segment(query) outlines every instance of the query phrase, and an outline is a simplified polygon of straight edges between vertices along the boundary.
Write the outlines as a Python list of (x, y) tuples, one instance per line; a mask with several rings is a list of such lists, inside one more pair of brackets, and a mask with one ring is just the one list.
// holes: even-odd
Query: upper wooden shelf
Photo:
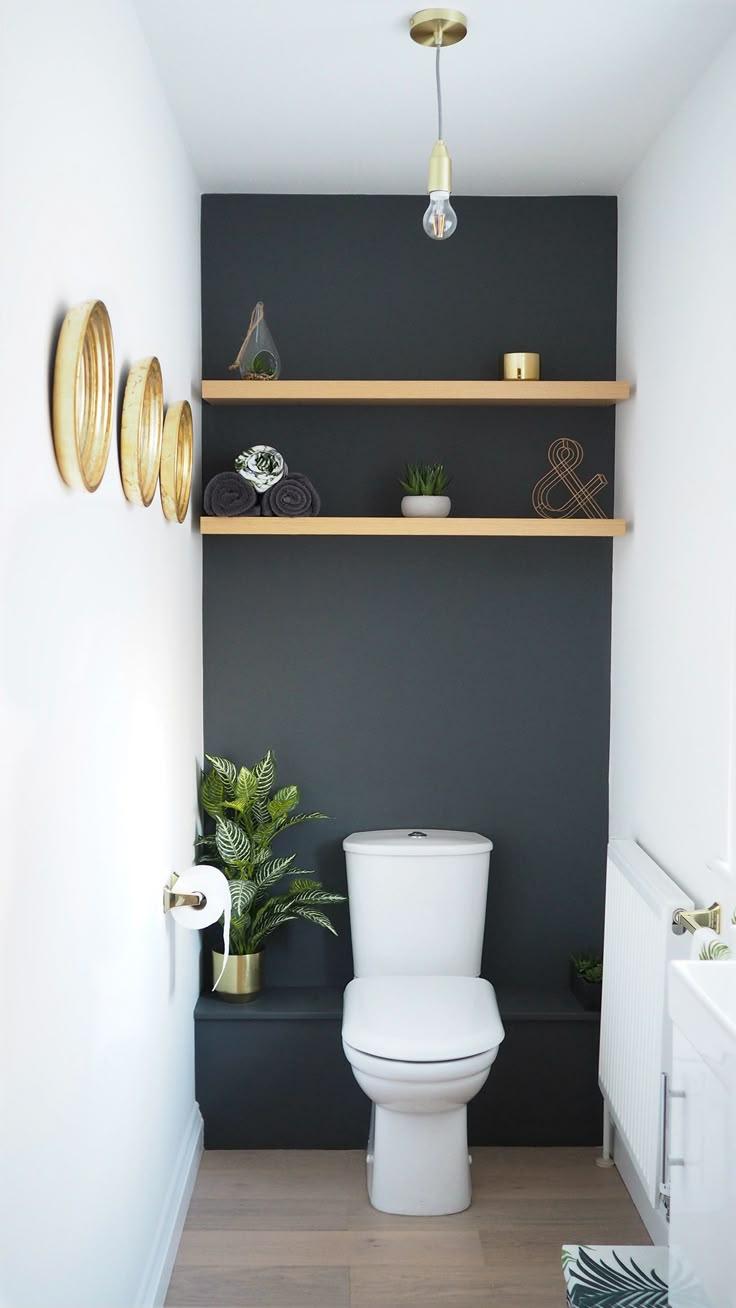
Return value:
[(626, 523), (624, 519), (572, 518), (565, 519), (454, 517), (441, 518), (367, 517), (211, 517), (200, 518), (201, 534), (259, 536), (442, 536), (487, 536), (578, 537), (612, 537), (625, 535)]
[(523, 405), (609, 406), (629, 399), (630, 383), (623, 381), (498, 381), (474, 380), (292, 380), (278, 381), (202, 380), (202, 400), (215, 405)]

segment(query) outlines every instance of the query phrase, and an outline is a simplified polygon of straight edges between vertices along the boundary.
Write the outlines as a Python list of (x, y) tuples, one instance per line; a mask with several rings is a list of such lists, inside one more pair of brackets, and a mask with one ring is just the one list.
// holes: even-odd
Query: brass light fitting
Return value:
[(430, 203), (423, 220), (424, 230), (431, 239), (442, 240), (452, 235), (457, 225), (457, 218), (449, 199), (452, 188), (452, 165), (443, 137), (442, 100), (440, 74), (440, 50), (460, 42), (467, 35), (467, 18), (461, 11), (437, 8), (418, 11), (410, 20), (410, 36), (417, 43), (436, 50), (436, 74), (438, 125), (438, 136), (430, 156), (427, 190), (430, 196)]
[(443, 140), (438, 139), (433, 148), (430, 157), (427, 193), (438, 191), (445, 191), (449, 194), (452, 188), (452, 166), (449, 154)]

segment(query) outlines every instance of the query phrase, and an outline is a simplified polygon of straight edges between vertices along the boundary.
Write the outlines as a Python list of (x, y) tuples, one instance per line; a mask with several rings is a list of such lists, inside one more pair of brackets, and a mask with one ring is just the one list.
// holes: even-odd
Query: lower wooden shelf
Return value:
[(200, 529), (203, 534), (217, 535), (272, 536), (330, 536), (334, 535), (377, 536), (471, 536), (606, 537), (624, 536), (626, 530), (625, 519), (572, 518), (567, 519), (454, 517), (443, 518), (363, 517), (319, 517), (201, 517)]

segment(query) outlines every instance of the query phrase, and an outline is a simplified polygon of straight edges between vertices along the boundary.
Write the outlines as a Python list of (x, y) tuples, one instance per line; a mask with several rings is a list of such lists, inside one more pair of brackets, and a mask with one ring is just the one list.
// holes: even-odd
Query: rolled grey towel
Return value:
[(263, 494), (262, 501), (262, 512), (264, 516), (298, 517), (303, 516), (316, 516), (320, 513), (321, 503), (320, 498), (308, 477), (299, 473), (289, 473)]
[(204, 511), (207, 516), (256, 516), (260, 514), (260, 507), (257, 494), (253, 486), (238, 473), (233, 471), (224, 471), (211, 478), (204, 491)]

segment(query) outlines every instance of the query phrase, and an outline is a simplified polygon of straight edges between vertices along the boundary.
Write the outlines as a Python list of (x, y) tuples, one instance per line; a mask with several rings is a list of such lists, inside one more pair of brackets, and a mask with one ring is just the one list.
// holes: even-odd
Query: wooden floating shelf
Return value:
[(510, 381), (460, 380), (290, 380), (282, 381), (204, 380), (202, 384), (202, 400), (213, 405), (469, 405), (609, 406), (627, 400), (630, 395), (630, 383), (623, 381)]
[(201, 517), (200, 522), (201, 533), (212, 535), (273, 536), (433, 536), (580, 537), (606, 537), (623, 536), (626, 531), (625, 519), (600, 519), (484, 518), (476, 517), (420, 518), (386, 517), (318, 517), (293, 518), (271, 517)]

